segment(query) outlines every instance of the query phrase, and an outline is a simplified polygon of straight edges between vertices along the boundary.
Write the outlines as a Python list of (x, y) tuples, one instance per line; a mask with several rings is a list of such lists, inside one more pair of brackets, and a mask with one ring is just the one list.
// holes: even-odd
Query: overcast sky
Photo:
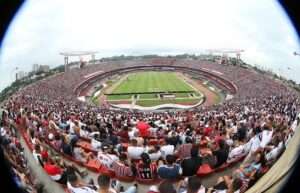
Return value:
[(128, 55), (149, 54), (198, 53), (203, 49), (221, 48), (244, 49), (241, 58), (248, 63), (259, 65), (277, 72), (300, 83), (300, 57), (295, 56), (291, 53), (299, 50), (299, 40), (288, 18), (278, 3), (274, 0), (228, 0), (224, 1), (214, 0), (201, 1), (196, 0), (83, 0), (28, 0), (22, 7), (11, 24), (2, 45), (0, 56), (0, 91), (14, 79), (15, 67), (25, 71), (30, 71), (34, 63), (49, 65), (53, 67), (63, 63), (63, 57), (58, 54), (62, 51), (84, 51), (89, 50), (98, 51), (96, 58), (123, 54)]

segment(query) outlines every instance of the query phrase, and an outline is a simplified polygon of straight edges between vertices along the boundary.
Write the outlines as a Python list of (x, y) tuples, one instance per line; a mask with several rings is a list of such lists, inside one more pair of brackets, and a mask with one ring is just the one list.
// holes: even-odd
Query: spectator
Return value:
[(175, 157), (172, 155), (167, 155), (166, 159), (167, 165), (163, 164), (160, 162), (158, 169), (158, 174), (160, 178), (165, 179), (174, 180), (178, 178), (182, 173), (182, 169), (179, 164), (175, 163)]
[(160, 183), (158, 188), (159, 192), (160, 193), (175, 193), (177, 192), (172, 182), (166, 180)]
[(140, 159), (141, 154), (146, 150), (142, 147), (137, 146), (137, 141), (136, 139), (132, 139), (130, 145), (127, 149), (128, 157), (132, 159)]
[(200, 178), (196, 176), (193, 176), (188, 178), (187, 190), (182, 193), (206, 193), (206, 189), (201, 183), (201, 182)]
[(220, 140), (219, 143), (219, 148), (215, 151), (213, 151), (213, 155), (215, 156), (216, 160), (216, 164), (213, 166), (216, 168), (220, 166), (227, 161), (228, 156), (229, 152), (229, 147), (224, 140)]
[(67, 186), (70, 192), (75, 193), (98, 193), (93, 189), (91, 187), (91, 186), (80, 181), (76, 175), (74, 174), (70, 174), (69, 176), (68, 174), (68, 179)]
[(184, 159), (181, 163), (182, 171), (183, 171), (182, 174), (184, 176), (192, 176), (196, 174), (199, 168), (202, 163), (202, 159), (199, 155), (199, 148), (196, 146), (191, 149), (191, 158)]
[(103, 164), (106, 168), (111, 169), (112, 167), (113, 162), (117, 161), (120, 159), (115, 155), (110, 153), (110, 147), (108, 145), (104, 144), (102, 146), (102, 151), (99, 151), (97, 157), (97, 159), (101, 162), (99, 163)]
[[(117, 191), (113, 188), (111, 186), (111, 180), (109, 176), (104, 174), (100, 174), (98, 177), (98, 182), (99, 188), (98, 193), (117, 193)], [(129, 187), (126, 191), (122, 191), (122, 193), (136, 193), (137, 191), (137, 186), (136, 184), (134, 185)]]
[(157, 175), (157, 168), (156, 164), (152, 162), (148, 154), (146, 153), (142, 153), (141, 158), (142, 160), (137, 164), (136, 169), (134, 172), (139, 177), (137, 178), (144, 179), (156, 179)]

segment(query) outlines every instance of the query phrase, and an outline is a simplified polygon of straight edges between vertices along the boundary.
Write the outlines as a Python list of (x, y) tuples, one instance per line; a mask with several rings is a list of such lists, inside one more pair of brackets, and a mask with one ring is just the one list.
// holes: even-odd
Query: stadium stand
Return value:
[[(151, 112), (147, 113), (143, 112), (117, 111), (90, 105), (77, 100), (77, 95), (82, 89), (90, 86), (90, 79), (97, 81), (100, 76), (110, 76), (127, 68), (135, 69), (140, 68), (144, 70), (152, 68), (149, 64), (151, 60), (130, 61), (110, 63), (105, 62), (100, 65), (88, 66), (83, 69), (73, 69), (66, 73), (37, 82), (18, 92), (4, 103), (5, 111), (2, 116), (1, 127), (1, 145), (6, 147), (6, 156), (13, 166), (13, 172), (19, 177), (15, 179), (20, 186), (30, 191), (34, 185), (29, 176), (23, 176), (27, 169), (22, 159), (22, 148), (15, 133), (17, 129), (33, 154), (37, 165), (41, 165), (50, 178), (63, 186), (69, 192), (79, 192), (78, 188), (84, 189), (88, 192), (95, 192), (113, 179), (126, 182), (155, 185), (148, 188), (150, 193), (170, 186), (170, 182), (184, 181), (180, 187), (183, 191), (189, 188), (189, 183), (198, 183), (200, 189), (234, 192), (244, 192), (255, 184), (263, 175), (269, 171), (288, 145), (299, 124), (299, 99), (297, 93), (283, 84), (251, 70), (235, 66), (225, 66), (210, 62), (181, 60), (173, 60), (164, 66), (187, 70), (204, 68), (222, 72), (222, 76), (205, 71), (205, 78), (211, 78), (217, 84), (228, 89), (228, 93), (234, 91), (234, 98), (209, 107), (200, 107), (187, 111)], [(212, 186), (206, 187), (201, 183), (201, 179), (228, 169), (234, 166), (238, 166), (229, 175), (221, 176)], [(79, 179), (90, 173), (99, 174), (98, 186), (91, 183), (82, 185)], [(139, 185), (133, 185), (123, 192), (137, 192)], [(159, 68), (164, 65), (159, 60), (155, 60), (155, 67)], [(86, 76), (95, 71), (104, 71), (92, 77)], [(23, 168), (18, 168), (16, 162), (20, 162)], [(88, 173), (79, 169), (86, 168)], [(183, 178), (188, 177), (187, 183)], [(179, 66), (184, 63), (185, 68)], [(145, 124), (149, 126), (141, 128)]]

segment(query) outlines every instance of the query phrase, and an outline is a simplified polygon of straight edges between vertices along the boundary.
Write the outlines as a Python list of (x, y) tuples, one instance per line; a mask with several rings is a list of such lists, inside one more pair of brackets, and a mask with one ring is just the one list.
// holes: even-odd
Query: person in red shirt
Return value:
[(121, 137), (121, 139), (123, 139), (125, 141), (129, 141), (129, 137), (128, 132), (129, 128), (128, 130), (128, 126), (124, 126), (122, 130), (117, 133), (117, 135)]
[(71, 174), (75, 174), (76, 173), (82, 177), (86, 176), (87, 174), (85, 171), (81, 172), (76, 166), (72, 164), (68, 164), (62, 161), (61, 159), (57, 158), (56, 157), (55, 163), (52, 159), (46, 158), (43, 159), (44, 165), (44, 169), (49, 176), (55, 181), (61, 184), (67, 185), (68, 176)]
[(63, 184), (67, 184), (67, 175), (68, 174), (64, 173), (63, 169), (56, 165), (51, 159), (45, 158), (44, 159), (44, 169), (46, 172), (51, 178), (53, 180), (59, 183)]
[(139, 131), (140, 136), (144, 138), (145, 137), (149, 137), (150, 133), (149, 128), (151, 127), (145, 122), (139, 121), (141, 122), (137, 123), (137, 128)]
[(221, 131), (220, 134), (216, 135), (214, 141), (215, 139), (216, 144), (217, 143), (218, 145), (221, 140), (226, 140), (226, 131)]
[(42, 150), (41, 153), (42, 159), (47, 159), (49, 157), (47, 149), (46, 148)]
[(204, 128), (203, 132), (205, 136), (210, 136), (214, 129), (211, 127), (207, 127), (205, 128)]

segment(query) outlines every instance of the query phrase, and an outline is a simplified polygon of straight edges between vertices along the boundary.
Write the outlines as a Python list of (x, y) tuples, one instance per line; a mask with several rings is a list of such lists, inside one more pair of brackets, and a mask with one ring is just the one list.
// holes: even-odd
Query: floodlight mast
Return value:
[(241, 53), (245, 51), (246, 50), (240, 49), (210, 49), (206, 50), (210, 53), (211, 56), (214, 53), (218, 53), (222, 54), (222, 56), (221, 60), (223, 60), (227, 61), (228, 59), (228, 54), (232, 54), (230, 53), (236, 54), (236, 59), (238, 63), (240, 60)]
[(91, 56), (91, 59), (94, 63), (95, 61), (95, 54), (99, 52), (96, 51), (75, 51), (71, 52), (60, 52), (59, 54), (64, 56), (64, 69), (65, 67), (64, 71), (66, 72), (68, 71), (69, 63), (69, 57), (73, 56), (77, 56), (79, 57), (89, 55)]

